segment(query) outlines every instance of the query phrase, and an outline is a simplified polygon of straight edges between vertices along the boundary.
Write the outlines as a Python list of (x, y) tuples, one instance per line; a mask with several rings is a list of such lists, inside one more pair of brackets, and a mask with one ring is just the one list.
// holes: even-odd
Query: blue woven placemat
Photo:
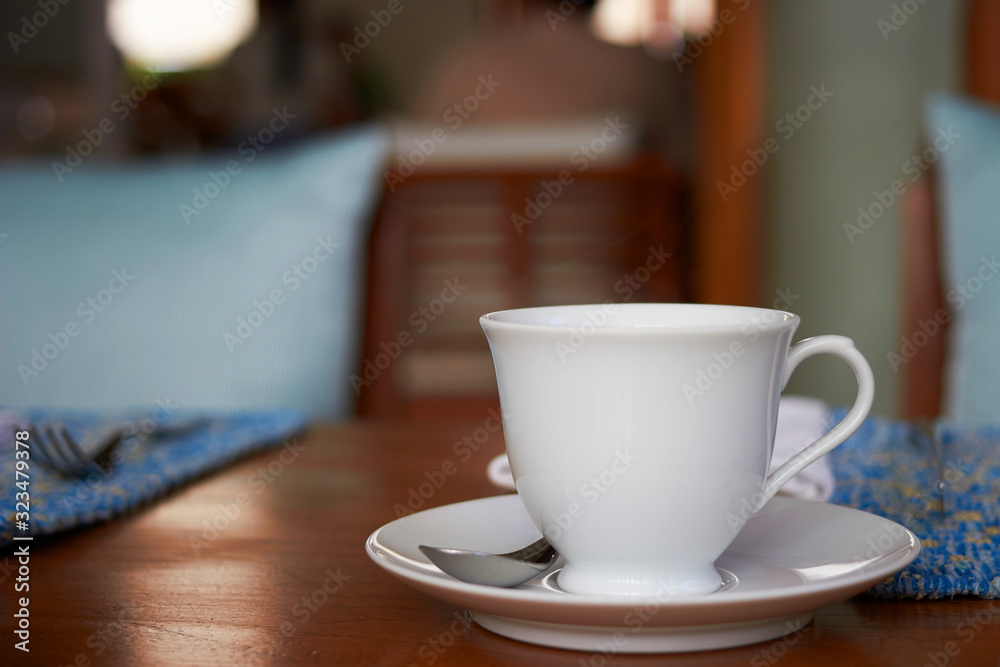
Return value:
[[(164, 426), (168, 420), (158, 421), (148, 416), (28, 411), (22, 416), (34, 422), (53, 421), (63, 423), (79, 442), (86, 443), (124, 422), (134, 421), (138, 435), (125, 438), (118, 449), (122, 458), (101, 473), (94, 473), (83, 479), (67, 478), (45, 469), (28, 458), (30, 505), (28, 531), (17, 530), (15, 534), (39, 536), (111, 519), (163, 495), (171, 489), (253, 452), (278, 444), (306, 428), (306, 417), (300, 413), (287, 411), (213, 415), (204, 427), (182, 435), (157, 439), (145, 437), (144, 433)], [(10, 544), (15, 532), (15, 508), (21, 488), (15, 487), (15, 450), (11, 432), (5, 432), (0, 440), (0, 498), (4, 499), (0, 513), (0, 547)], [(191, 415), (169, 417), (178, 420), (189, 419)]]
[[(851, 438), (830, 454), (837, 487), (830, 502), (853, 507), (897, 521), (921, 539), (922, 550), (911, 565), (869, 591), (874, 596), (889, 598), (949, 598), (960, 595), (1000, 598), (1000, 425), (973, 429), (940, 424), (936, 426), (942, 456), (946, 513), (943, 518), (939, 512), (938, 469), (930, 442), (914, 424), (870, 417)], [(835, 410), (831, 417), (838, 421), (847, 411)]]

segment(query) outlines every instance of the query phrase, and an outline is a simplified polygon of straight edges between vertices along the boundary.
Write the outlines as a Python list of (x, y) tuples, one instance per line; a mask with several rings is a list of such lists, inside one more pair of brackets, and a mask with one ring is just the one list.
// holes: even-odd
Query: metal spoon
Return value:
[(476, 551), (419, 545), (419, 549), (442, 571), (459, 580), (470, 583), (502, 587), (512, 587), (524, 583), (550, 568), (557, 559), (559, 553), (543, 538), (523, 548), (506, 554), (493, 554)]

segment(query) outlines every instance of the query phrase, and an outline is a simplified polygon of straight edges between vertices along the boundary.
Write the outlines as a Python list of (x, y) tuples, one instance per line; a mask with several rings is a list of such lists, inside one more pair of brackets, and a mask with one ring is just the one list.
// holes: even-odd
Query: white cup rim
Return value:
[[(480, 323), (484, 330), (507, 330), (529, 332), (572, 332), (579, 329), (583, 322), (565, 323), (557, 321), (559, 311), (574, 315), (603, 313), (610, 315), (625, 311), (658, 311), (661, 317), (664, 311), (675, 311), (678, 318), (684, 312), (684, 320), (678, 320), (671, 324), (645, 324), (641, 326), (624, 326), (607, 323), (596, 326), (596, 330), (629, 335), (679, 335), (738, 332), (743, 331), (749, 326), (755, 331), (764, 332), (797, 327), (800, 320), (799, 316), (787, 311), (765, 308), (710, 304), (666, 303), (633, 303), (625, 304), (607, 302), (602, 304), (583, 304), (531, 307), (501, 310), (488, 313), (480, 317)], [(712, 312), (716, 314), (725, 313), (730, 320), (723, 322), (706, 322)], [(546, 316), (546, 310), (553, 317), (547, 322), (539, 322), (538, 318)], [(536, 321), (514, 321), (527, 316)], [(702, 319), (690, 320), (692, 314)], [(592, 317), (587, 320), (592, 324), (597, 324)]]

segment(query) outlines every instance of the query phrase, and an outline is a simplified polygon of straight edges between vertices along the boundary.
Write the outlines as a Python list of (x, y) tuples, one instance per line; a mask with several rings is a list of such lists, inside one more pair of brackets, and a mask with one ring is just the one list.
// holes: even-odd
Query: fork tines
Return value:
[(38, 424), (40, 425), (29, 424), (27, 430), (31, 433), (34, 446), (32, 453), (40, 465), (65, 475), (72, 476), (81, 476), (96, 469), (92, 458), (80, 447), (64, 425)]

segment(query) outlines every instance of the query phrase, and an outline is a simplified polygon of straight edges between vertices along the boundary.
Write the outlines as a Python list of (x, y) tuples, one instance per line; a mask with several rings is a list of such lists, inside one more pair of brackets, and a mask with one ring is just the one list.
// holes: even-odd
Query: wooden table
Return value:
[(859, 597), (820, 610), (802, 633), (783, 640), (712, 652), (648, 656), (618, 655), (605, 663), (603, 656), (531, 646), (501, 637), (473, 624), (456, 635), (448, 631), (461, 610), (419, 593), (377, 567), (364, 552), (364, 541), (373, 530), (396, 518), (395, 504), (406, 505), (409, 491), (427, 480), (425, 472), (455, 468), (423, 507), (497, 494), (485, 477), (486, 464), (503, 449), (501, 433), (494, 433), (476, 452), (452, 446), (483, 423), (439, 425), (344, 424), (316, 427), (289, 448), (271, 450), (177, 491), (164, 500), (120, 520), (32, 544), (30, 566), (31, 655), (14, 650), (10, 630), (16, 562), (9, 549), (0, 558), (0, 610), (5, 620), (0, 665), (275, 665), (297, 663), (336, 665), (633, 665), (908, 665), (1000, 665), (1000, 600), (882, 601)]

